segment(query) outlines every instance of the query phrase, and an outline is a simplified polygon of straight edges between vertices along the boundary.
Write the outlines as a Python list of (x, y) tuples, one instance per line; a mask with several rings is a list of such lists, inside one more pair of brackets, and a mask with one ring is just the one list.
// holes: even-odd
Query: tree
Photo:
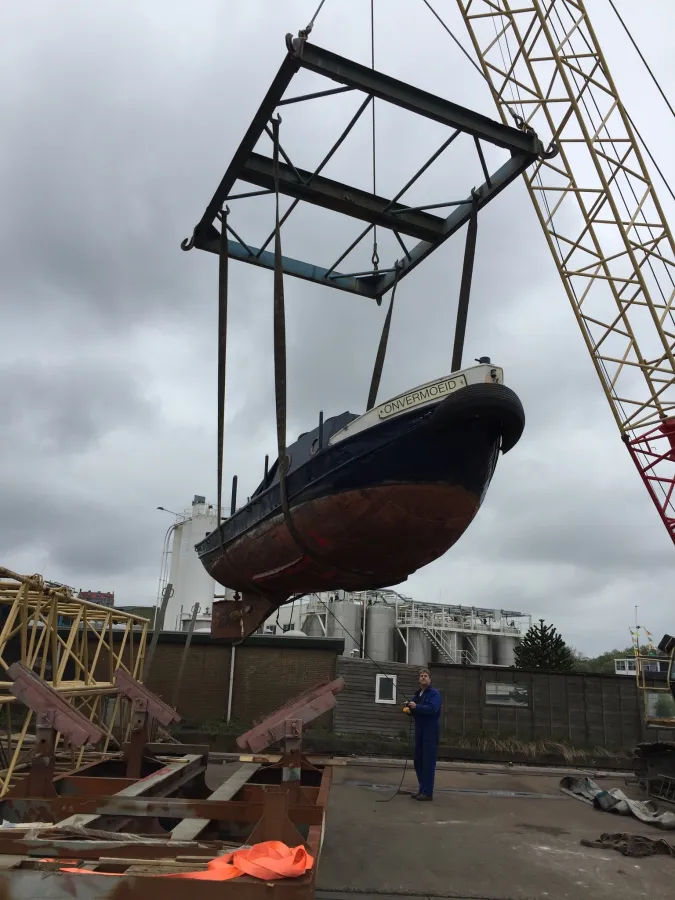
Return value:
[(575, 668), (575, 657), (553, 625), (545, 625), (544, 620), (540, 619), (538, 624), (531, 626), (515, 650), (516, 668), (541, 669), (549, 671), (569, 671)]
[[(575, 671), (599, 674), (615, 674), (615, 659), (634, 659), (635, 654), (634, 647), (628, 647), (623, 649), (616, 648), (605, 652), (595, 657), (587, 658), (578, 656), (575, 666)], [(640, 654), (643, 656), (650, 656), (657, 658), (665, 659), (665, 657), (661, 652), (650, 651), (646, 645), (640, 646)]]

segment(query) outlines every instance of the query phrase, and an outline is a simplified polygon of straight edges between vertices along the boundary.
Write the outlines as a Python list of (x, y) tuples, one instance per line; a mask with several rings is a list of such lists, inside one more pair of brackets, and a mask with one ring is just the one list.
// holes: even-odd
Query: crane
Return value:
[(670, 536), (675, 544), (675, 265), (675, 243), (641, 151), (639, 132), (622, 102), (582, 0), (456, 0), (481, 68), (503, 122), (550, 137), (559, 154), (543, 156), (522, 174), (556, 266), (622, 438)]

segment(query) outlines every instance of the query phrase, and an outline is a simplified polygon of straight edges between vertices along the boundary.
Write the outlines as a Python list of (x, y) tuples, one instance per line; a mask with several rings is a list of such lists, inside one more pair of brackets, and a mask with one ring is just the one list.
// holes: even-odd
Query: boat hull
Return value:
[(292, 507), (293, 527), (312, 552), (311, 557), (295, 542), (282, 513), (266, 521), (230, 544), (223, 553), (216, 550), (204, 562), (209, 572), (218, 582), (243, 593), (251, 592), (252, 586), (266, 594), (286, 598), (293, 594), (337, 589), (354, 590), (377, 589), (400, 583), (413, 572), (441, 556), (454, 545), (468, 527), (480, 507), (480, 494), (458, 484), (399, 483), (329, 494)]
[(204, 565), (217, 582), (237, 591), (279, 597), (331, 589), (360, 590), (382, 588), (403, 582), (414, 571), (443, 555), (461, 536), (476, 515), (496, 467), (502, 434), (498, 422), (489, 414), (447, 421), (428, 411), (379, 429), (374, 442), (373, 435), (365, 432), (327, 450), (288, 475), (288, 491), (293, 535), (281, 510), (278, 485), (260, 494), (235, 518), (229, 520), (197, 547)]

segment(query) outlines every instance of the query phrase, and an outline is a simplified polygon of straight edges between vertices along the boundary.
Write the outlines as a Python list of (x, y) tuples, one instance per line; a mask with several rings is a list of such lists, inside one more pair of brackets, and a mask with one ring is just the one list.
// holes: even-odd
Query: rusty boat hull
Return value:
[[(227, 636), (233, 631), (250, 633), (272, 611), (295, 595), (337, 589), (357, 591), (387, 587), (404, 582), (410, 574), (446, 553), (462, 536), (479, 510), (495, 470), (500, 451), (507, 452), (519, 439), (524, 426), (524, 411), (515, 393), (501, 383), (501, 371), (490, 366), (478, 366), (422, 387), (378, 407), (361, 417), (348, 413), (329, 419), (314, 431), (303, 434), (288, 450), (290, 464), (286, 479), (292, 529), (282, 513), (277, 462), (247, 504), (196, 547), (203, 564), (216, 581), (242, 595), (239, 613), (229, 600), (214, 604), (212, 632)], [(433, 394), (434, 385), (449, 385), (453, 388)]]

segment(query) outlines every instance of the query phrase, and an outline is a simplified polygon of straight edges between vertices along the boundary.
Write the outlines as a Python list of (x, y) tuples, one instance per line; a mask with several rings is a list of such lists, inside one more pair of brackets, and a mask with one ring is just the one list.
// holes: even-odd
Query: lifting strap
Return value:
[(217, 490), (218, 530), (222, 549), (223, 541), (221, 526), (222, 518), (222, 492), (223, 470), (226, 379), (227, 329), (228, 315), (228, 255), (227, 218), (230, 209), (226, 206), (221, 213), (221, 231), (219, 251), (218, 296), (218, 359), (217, 392), (218, 411), (217, 434)]
[(398, 284), (399, 266), (398, 261), (395, 266), (395, 272), (392, 292), (388, 309), (383, 326), (372, 375), (366, 407), (366, 412), (373, 408), (376, 402), (378, 392), (386, 354), (397, 285)]
[(466, 328), (476, 246), (477, 230), (478, 194), (472, 190), (471, 211), (467, 231), (462, 276), (459, 297), (451, 367), (451, 372), (455, 372), (461, 368), (463, 350)]
[(342, 569), (310, 547), (299, 533), (292, 518), (288, 499), (287, 484), (287, 473), (290, 461), (286, 451), (286, 438), (287, 404), (285, 306), (283, 268), (281, 245), (279, 151), (279, 128), (282, 118), (278, 115), (272, 119), (273, 139), (273, 169), (275, 200), (274, 275), (274, 300), (273, 305), (274, 325), (273, 330), (275, 395), (280, 502), (286, 526), (292, 539), (300, 551), (308, 557), (323, 566), (331, 567), (338, 573), (368, 577), (370, 573), (365, 573), (354, 570)]

